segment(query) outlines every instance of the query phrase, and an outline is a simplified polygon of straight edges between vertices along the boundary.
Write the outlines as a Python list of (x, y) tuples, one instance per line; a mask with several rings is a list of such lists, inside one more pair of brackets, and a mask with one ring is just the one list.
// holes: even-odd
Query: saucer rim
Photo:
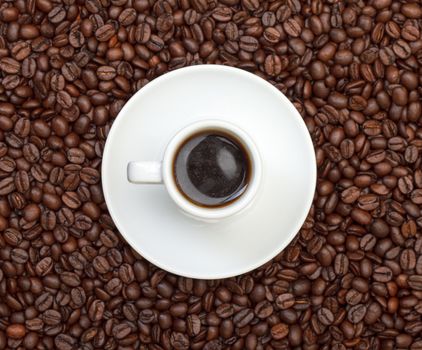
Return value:
[[(108, 211), (118, 231), (125, 240), (140, 256), (159, 268), (176, 275), (197, 279), (205, 279), (209, 280), (229, 278), (247, 273), (264, 265), (274, 258), (284, 249), (290, 244), (299, 231), (305, 221), (313, 202), (314, 195), (317, 181), (317, 169), (315, 152), (310, 134), (302, 117), (292, 103), (285, 95), (269, 82), (254, 74), (234, 67), (214, 64), (209, 66), (205, 64), (185, 67), (169, 72), (153, 80), (136, 92), (125, 104), (116, 117), (107, 136), (106, 142), (103, 153), (101, 168), (102, 181), (101, 182), (104, 196)], [(282, 100), (284, 104), (296, 118), (296, 123), (303, 134), (305, 146), (314, 166), (310, 166), (309, 183), (314, 191), (309, 191), (306, 197), (306, 204), (300, 216), (298, 216), (289, 235), (286, 235), (275, 248), (259, 260), (228, 272), (215, 274), (193, 273), (189, 271), (180, 270), (162, 263), (148, 253), (142, 251), (142, 248), (135, 244), (130, 235), (123, 230), (118, 218), (115, 214), (114, 207), (111, 201), (111, 194), (108, 193), (106, 186), (108, 182), (108, 173), (105, 169), (110, 168), (108, 155), (110, 146), (121, 123), (127, 110), (131, 108), (140, 98), (150, 90), (170, 79), (181, 78), (179, 77), (196, 71), (216, 73), (214, 72), (226, 72), (230, 74), (236, 74), (253, 81), (254, 84), (258, 84)], [(239, 214), (239, 216), (248, 215), (248, 210)]]

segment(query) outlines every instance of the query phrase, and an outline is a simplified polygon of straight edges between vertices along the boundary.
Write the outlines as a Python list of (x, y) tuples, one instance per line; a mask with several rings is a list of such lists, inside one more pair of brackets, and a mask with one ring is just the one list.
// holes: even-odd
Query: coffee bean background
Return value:
[[(5, 0), (0, 7), (0, 349), (152, 349), (266, 349), (359, 349), (422, 349), (422, 156), (421, 100), (422, 86), (422, 7), (418, 1), (251, 0)], [(178, 277), (156, 268), (136, 254), (122, 239), (108, 214), (101, 187), (100, 166), (105, 140), (115, 117), (131, 95), (161, 74), (185, 66), (204, 63), (232, 65), (259, 75), (284, 92), (302, 114), (314, 142), (318, 168), (318, 183), (314, 203), (307, 219), (294, 241), (272, 261), (248, 274), (227, 280), (207, 281)]]

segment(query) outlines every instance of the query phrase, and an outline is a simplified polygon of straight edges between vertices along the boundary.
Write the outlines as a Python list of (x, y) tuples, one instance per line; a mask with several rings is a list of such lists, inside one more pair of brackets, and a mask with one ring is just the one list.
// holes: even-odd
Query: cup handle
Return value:
[(146, 161), (140, 161), (138, 162), (129, 162), (127, 168), (127, 177), (129, 182), (136, 184), (159, 184), (163, 183), (162, 171), (161, 170), (162, 166), (162, 162)]

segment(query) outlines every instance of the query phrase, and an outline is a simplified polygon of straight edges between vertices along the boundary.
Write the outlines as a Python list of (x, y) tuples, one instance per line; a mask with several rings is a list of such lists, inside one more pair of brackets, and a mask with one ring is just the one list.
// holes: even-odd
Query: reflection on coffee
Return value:
[(251, 167), (248, 153), (242, 144), (236, 138), (229, 134), (218, 130), (206, 130), (195, 134), (190, 137), (179, 147), (174, 160), (173, 170), (176, 183), (180, 191), (188, 200), (197, 205), (205, 207), (219, 207), (227, 205), (239, 198), (246, 190), (250, 176)]

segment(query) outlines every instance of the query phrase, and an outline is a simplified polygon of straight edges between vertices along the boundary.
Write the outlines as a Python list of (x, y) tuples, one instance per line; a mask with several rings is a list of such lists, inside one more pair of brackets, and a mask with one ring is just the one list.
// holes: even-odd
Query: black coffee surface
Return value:
[(178, 187), (185, 196), (192, 202), (198, 205), (214, 207), (226, 205), (239, 197), (245, 190), (247, 186), (249, 169), (249, 161), (246, 152), (241, 144), (228, 135), (213, 131), (206, 131), (192, 136), (180, 147), (175, 160), (174, 169), (174, 173)]

